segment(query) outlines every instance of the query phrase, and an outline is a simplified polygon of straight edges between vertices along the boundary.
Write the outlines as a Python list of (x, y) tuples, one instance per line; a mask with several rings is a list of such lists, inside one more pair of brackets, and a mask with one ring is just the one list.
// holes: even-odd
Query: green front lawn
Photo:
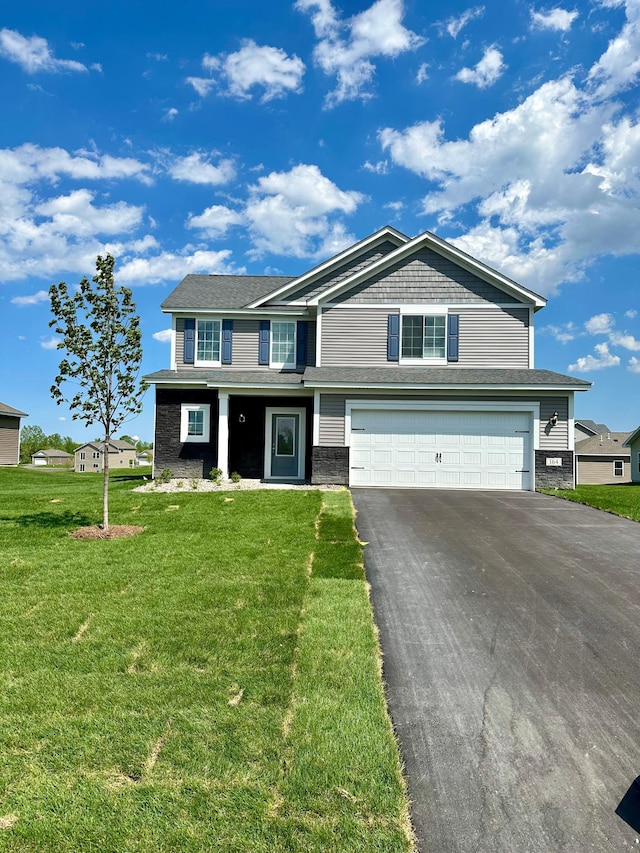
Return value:
[(622, 484), (618, 485), (581, 485), (572, 490), (541, 490), (542, 492), (569, 500), (589, 505), (633, 520), (640, 521), (640, 484)]
[(410, 851), (406, 800), (396, 747), (384, 705), (378, 652), (348, 492), (267, 491), (196, 494), (141, 494), (130, 491), (138, 472), (113, 472), (111, 523), (145, 525), (145, 532), (129, 539), (93, 541), (70, 540), (69, 530), (100, 521), (100, 477), (13, 468), (0, 473), (0, 851), (74, 851), (188, 851)]

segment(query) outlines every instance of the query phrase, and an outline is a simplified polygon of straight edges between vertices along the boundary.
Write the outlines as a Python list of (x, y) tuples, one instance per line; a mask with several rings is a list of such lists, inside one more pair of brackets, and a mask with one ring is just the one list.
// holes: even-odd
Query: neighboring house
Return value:
[(74, 463), (74, 456), (60, 449), (49, 448), (49, 449), (40, 450), (31, 455), (31, 461), (34, 466), (64, 466), (71, 467)]
[(359, 486), (512, 489), (574, 486), (574, 392), (587, 390), (592, 383), (534, 367), (534, 316), (546, 300), (429, 232), (412, 239), (387, 226), (301, 276), (187, 275), (161, 305), (172, 318), (171, 367), (145, 377), (156, 386), (154, 470), (170, 469), (178, 477), (207, 476), (212, 466), (250, 478), (280, 481), (303, 480)]
[(153, 451), (149, 450), (145, 450), (136, 454), (136, 466), (144, 466), (152, 464), (153, 458)]
[(628, 436), (624, 443), (625, 447), (629, 448), (630, 454), (630, 470), (632, 483), (640, 483), (640, 427)]
[(29, 415), (8, 405), (0, 403), (0, 465), (18, 466), (20, 455), (20, 419)]
[(613, 432), (607, 431), (605, 426), (605, 431), (576, 442), (575, 447), (576, 469), (576, 483), (580, 485), (593, 484), (606, 484), (627, 483), (631, 481), (630, 460), (630, 451), (625, 445), (625, 441), (630, 436), (629, 432)]
[[(87, 443), (76, 449), (75, 456), (74, 471), (78, 473), (87, 472), (102, 472), (104, 468), (104, 442), (96, 441)], [(114, 439), (109, 442), (108, 448), (109, 456), (109, 466), (110, 470), (127, 467), (134, 467), (136, 459), (136, 448), (127, 441)]]
[(574, 424), (574, 434), (576, 443), (592, 436), (610, 433), (609, 428), (604, 424), (600, 424), (588, 419), (583, 419), (581, 420), (576, 420)]

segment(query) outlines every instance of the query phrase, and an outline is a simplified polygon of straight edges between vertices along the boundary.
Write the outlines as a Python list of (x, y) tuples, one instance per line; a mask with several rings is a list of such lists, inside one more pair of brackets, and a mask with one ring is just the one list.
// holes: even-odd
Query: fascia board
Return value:
[(532, 304), (536, 310), (545, 306), (548, 302), (545, 298), (526, 289), (481, 262), (474, 259), (429, 232), (425, 232), (362, 270), (357, 272), (310, 300), (309, 305), (323, 304), (338, 293), (342, 293), (362, 282), (372, 275), (411, 255), (417, 249), (427, 246), (440, 255), (453, 261), (459, 266), (476, 275), (485, 281), (512, 295), (516, 296), (526, 304)]
[(268, 302), (283, 296), (287, 293), (294, 292), (302, 286), (325, 274), (333, 268), (339, 266), (350, 257), (359, 254), (365, 249), (389, 239), (401, 245), (409, 241), (408, 237), (390, 226), (385, 226), (384, 228), (367, 237), (305, 273), (272, 293), (262, 297), (250, 304), (248, 308), (258, 308)]
[(578, 391), (586, 391), (590, 388), (559, 385), (523, 385), (481, 384), (466, 384), (400, 383), (369, 383), (365, 385), (358, 383), (305, 380), (304, 385), (309, 388), (342, 388), (366, 392), (373, 389), (388, 390), (402, 392), (409, 390), (426, 390), (436, 392), (441, 390), (452, 391), (482, 391), (490, 392), (494, 391), (520, 393), (538, 393)]
[(245, 317), (249, 316), (254, 317), (267, 318), (270, 314), (279, 317), (288, 315), (301, 316), (313, 316), (306, 307), (292, 307), (279, 307), (258, 310), (251, 309), (200, 308), (198, 309), (190, 308), (182, 308), (162, 309), (162, 313), (183, 317), (191, 317), (195, 315), (217, 315), (231, 319), (236, 316), (241, 317)]
[(630, 447), (640, 435), (640, 427), (634, 431), (625, 441), (622, 446)]

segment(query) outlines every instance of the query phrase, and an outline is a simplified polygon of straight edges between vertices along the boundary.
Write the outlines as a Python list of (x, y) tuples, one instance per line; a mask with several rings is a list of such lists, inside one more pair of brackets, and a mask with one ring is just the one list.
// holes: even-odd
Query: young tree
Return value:
[[(103, 432), (104, 483), (103, 488), (103, 529), (109, 529), (108, 493), (109, 483), (109, 462), (108, 443), (114, 434), (127, 419), (140, 413), (142, 409), (142, 399), (146, 386), (139, 378), (142, 356), (140, 323), (130, 289), (116, 286), (114, 278), (114, 258), (109, 254), (96, 257), (97, 273), (90, 282), (85, 276), (74, 295), (70, 294), (64, 282), (51, 286), (49, 292), (54, 319), (49, 323), (62, 338), (57, 348), (66, 350), (68, 356), (60, 362), (58, 375), (51, 389), (52, 398), (59, 404), (65, 401), (73, 412), (72, 418), (84, 421), (87, 425), (100, 424)], [(76, 384), (75, 392), (67, 398), (61, 389), (66, 381)]]

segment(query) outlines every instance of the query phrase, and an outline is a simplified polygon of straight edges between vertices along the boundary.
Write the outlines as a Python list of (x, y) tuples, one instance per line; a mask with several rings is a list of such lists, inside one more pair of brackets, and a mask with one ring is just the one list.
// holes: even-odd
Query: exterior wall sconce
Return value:
[(245, 423), (246, 419), (244, 414), (242, 413), (240, 413), (238, 418), (238, 422), (241, 423)]
[(557, 424), (558, 420), (558, 412), (554, 412), (549, 419), (549, 422), (548, 422), (550, 426), (554, 426)]

